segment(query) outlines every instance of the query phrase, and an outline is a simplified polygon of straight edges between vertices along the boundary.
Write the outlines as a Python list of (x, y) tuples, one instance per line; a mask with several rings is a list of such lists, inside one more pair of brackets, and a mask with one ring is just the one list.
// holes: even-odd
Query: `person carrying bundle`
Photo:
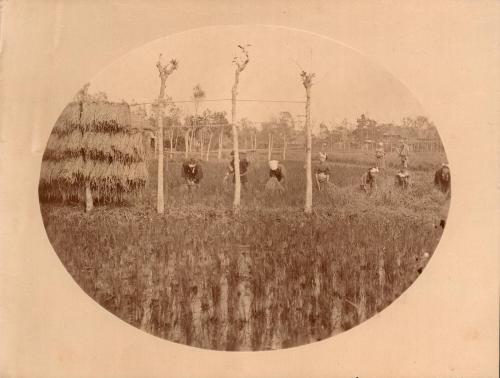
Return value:
[(400, 188), (405, 190), (409, 188), (411, 184), (410, 180), (410, 176), (409, 172), (405, 169), (402, 169), (395, 177), (395, 185)]
[(330, 184), (330, 168), (326, 162), (327, 158), (327, 154), (320, 152), (319, 155), (319, 161), (318, 165), (314, 168), (315, 179), (317, 186), (318, 190), (321, 191)]
[(201, 165), (193, 158), (183, 163), (181, 173), (182, 177), (185, 181), (186, 188), (189, 190), (198, 188), (203, 177), (203, 173)]
[(451, 180), (449, 165), (445, 163), (443, 163), (440, 169), (439, 169), (435, 172), (434, 183), (435, 187), (443, 193), (448, 194), (450, 190)]
[(376, 178), (376, 174), (379, 173), (379, 169), (377, 167), (373, 167), (369, 169), (362, 175), (361, 180), (360, 187), (365, 193), (369, 193), (373, 191), (376, 187), (377, 185)]
[(265, 187), (266, 191), (273, 191), (284, 192), (285, 189), (283, 185), (285, 181), (286, 175), (286, 171), (283, 165), (277, 160), (270, 160), (269, 163), (269, 178), (267, 182)]
[[(241, 186), (245, 187), (248, 180), (247, 175), (248, 168), (250, 164), (246, 157), (246, 152), (239, 152), (239, 158), (240, 178)], [(235, 183), (234, 168), (234, 150), (231, 153), (232, 158), (227, 168), (226, 176), (224, 178), (224, 183), (227, 183), (227, 179), (231, 176), (232, 178), (232, 182)]]
[(375, 151), (375, 156), (376, 160), (375, 165), (379, 170), (381, 169), (385, 169), (385, 152), (384, 147), (382, 142), (379, 142)]

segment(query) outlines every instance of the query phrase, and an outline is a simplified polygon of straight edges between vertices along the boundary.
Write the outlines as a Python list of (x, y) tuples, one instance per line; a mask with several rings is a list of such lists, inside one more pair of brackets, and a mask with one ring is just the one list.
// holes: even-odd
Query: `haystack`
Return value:
[(69, 201), (81, 200), (85, 198), (85, 188), (91, 192), (92, 199), (102, 203), (121, 202), (126, 194), (136, 194), (144, 188), (147, 177), (147, 169), (145, 161), (145, 151), (141, 131), (131, 127), (131, 117), (128, 103), (120, 103), (89, 101), (91, 102), (72, 102), (67, 105), (56, 122), (49, 139), (42, 161), (39, 190), (40, 200)]

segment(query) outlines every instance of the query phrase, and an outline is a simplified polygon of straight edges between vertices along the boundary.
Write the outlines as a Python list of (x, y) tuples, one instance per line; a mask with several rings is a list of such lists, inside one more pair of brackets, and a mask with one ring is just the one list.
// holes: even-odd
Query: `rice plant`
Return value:
[[(126, 206), (99, 206), (91, 213), (82, 213), (78, 206), (50, 203), (41, 206), (44, 223), (51, 243), (67, 270), (84, 291), (105, 308), (133, 326), (168, 340), (203, 348), (222, 350), (265, 350), (291, 347), (323, 339), (347, 330), (383, 310), (414, 282), (433, 253), (442, 234), (439, 221), (450, 200), (432, 188), (433, 172), (428, 170), (415, 173), (415, 185), (405, 192), (393, 186), (393, 171), (389, 170), (378, 177), (378, 187), (369, 195), (359, 190), (359, 179), (365, 167), (333, 163), (331, 169), (333, 186), (326, 191), (313, 191), (313, 214), (304, 214), (302, 210), (305, 179), (303, 162), (285, 161), (288, 177), (283, 196), (268, 195), (264, 189), (268, 176), (267, 165), (255, 163), (250, 166), (248, 186), (242, 188), (241, 211), (236, 217), (232, 212), (232, 186), (223, 184), (226, 163), (203, 163), (205, 174), (200, 189), (191, 192), (181, 191), (180, 162), (165, 161), (166, 214), (156, 214), (156, 182), (149, 180), (143, 195), (124, 199)], [(157, 170), (153, 162), (148, 168), (152, 176)]]

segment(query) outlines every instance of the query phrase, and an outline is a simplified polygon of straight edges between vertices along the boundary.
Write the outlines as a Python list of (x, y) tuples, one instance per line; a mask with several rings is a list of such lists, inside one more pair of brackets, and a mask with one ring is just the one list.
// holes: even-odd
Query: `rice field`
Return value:
[[(263, 189), (267, 179), (266, 162), (251, 163), (248, 184), (242, 193), (242, 210), (239, 216), (232, 216), (232, 186), (222, 185), (226, 163), (202, 162), (205, 176), (198, 191), (186, 191), (181, 187), (180, 162), (165, 161), (166, 214), (158, 215), (155, 210), (156, 188), (154, 180), (150, 180), (143, 194), (129, 199), (123, 206), (98, 206), (88, 215), (79, 204), (41, 203), (41, 209), (45, 227), (50, 241), (67, 270), (84, 291), (105, 308), (133, 326), (170, 341), (214, 350), (266, 350), (292, 347), (323, 339), (350, 329), (384, 309), (414, 282), (435, 250), (443, 231), (438, 222), (446, 217), (449, 199), (434, 189), (432, 183), (434, 171), (430, 169), (413, 172), (414, 185), (405, 193), (393, 186), (393, 168), (380, 175), (378, 188), (369, 196), (359, 190), (359, 179), (366, 167), (362, 161), (358, 164), (331, 163), (333, 186), (322, 192), (314, 191), (312, 215), (302, 213), (305, 176), (303, 161), (284, 161), (288, 176), (285, 195), (268, 194)], [(156, 164), (149, 162), (150, 178), (155, 178)]]

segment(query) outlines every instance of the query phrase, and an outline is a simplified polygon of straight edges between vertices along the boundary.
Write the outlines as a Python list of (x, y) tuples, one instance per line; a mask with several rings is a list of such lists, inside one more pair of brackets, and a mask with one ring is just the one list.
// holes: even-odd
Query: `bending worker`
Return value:
[(269, 190), (277, 190), (283, 193), (284, 189), (283, 183), (285, 183), (286, 173), (284, 166), (280, 164), (278, 160), (270, 160), (269, 163), (269, 178), (264, 189)]
[(435, 172), (434, 183), (435, 187), (445, 194), (448, 194), (450, 190), (451, 180), (451, 176), (449, 166), (448, 164), (443, 163), (440, 169), (439, 169)]
[(189, 161), (185, 161), (182, 166), (182, 170), (181, 173), (182, 177), (185, 181), (185, 185), (186, 185), (188, 189), (194, 188), (198, 188), (202, 178), (203, 178), (203, 172), (200, 164), (192, 157)]
[(369, 169), (362, 175), (361, 180), (360, 189), (367, 193), (368, 193), (372, 191), (376, 188), (377, 185), (376, 180), (376, 174), (379, 173), (379, 169), (377, 167), (373, 167)]

